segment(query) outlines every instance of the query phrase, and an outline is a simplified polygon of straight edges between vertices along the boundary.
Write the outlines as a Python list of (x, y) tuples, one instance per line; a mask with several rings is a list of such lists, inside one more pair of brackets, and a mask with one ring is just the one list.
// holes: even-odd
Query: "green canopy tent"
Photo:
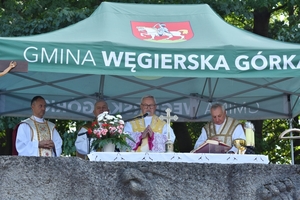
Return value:
[(218, 102), (225, 104), (228, 115), (241, 119), (292, 118), (300, 113), (299, 99), (300, 73), (300, 45), (271, 40), (239, 29), (226, 23), (207, 5), (152, 5), (113, 3), (103, 2), (90, 17), (78, 23), (60, 30), (44, 34), (25, 37), (0, 37), (0, 60), (28, 61), (28, 73), (10, 73), (0, 78), (0, 116), (31, 116), (30, 101), (35, 94), (44, 96), (49, 106), (45, 117), (60, 119), (87, 120), (93, 118), (92, 112), (93, 104), (97, 99), (102, 98), (108, 101), (112, 113), (121, 113), (126, 121), (139, 113), (139, 103), (142, 96), (150, 94), (155, 96), (159, 105), (157, 115), (163, 114), (168, 107), (179, 117), (179, 121), (206, 121), (210, 118), (209, 109), (211, 103)]

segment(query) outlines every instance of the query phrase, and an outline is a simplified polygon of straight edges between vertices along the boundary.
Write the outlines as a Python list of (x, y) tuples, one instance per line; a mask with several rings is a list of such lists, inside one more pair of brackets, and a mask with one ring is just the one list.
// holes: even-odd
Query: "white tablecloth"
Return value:
[(94, 152), (88, 155), (90, 161), (122, 162), (122, 161), (127, 162), (137, 162), (141, 161), (152, 162), (174, 162), (197, 163), (210, 163), (233, 164), (252, 163), (259, 164), (268, 164), (269, 160), (267, 156), (263, 155), (249, 154), (244, 155), (236, 154), (214, 154), (192, 153), (156, 153), (148, 152), (144, 153), (130, 152)]

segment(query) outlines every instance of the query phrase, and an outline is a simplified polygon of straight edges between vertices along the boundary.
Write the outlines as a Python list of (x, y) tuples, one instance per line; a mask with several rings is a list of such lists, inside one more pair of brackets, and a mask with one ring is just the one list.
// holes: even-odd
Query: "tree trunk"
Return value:
[[(300, 149), (295, 149), (294, 154), (294, 164), (300, 164)], [(300, 145), (300, 139), (296, 140), (294, 140), (294, 147), (299, 147)]]
[(172, 127), (176, 136), (175, 146), (177, 146), (179, 152), (189, 152), (193, 149), (192, 142), (191, 138), (189, 133), (185, 122), (173, 122), (173, 123)]
[(271, 14), (267, 9), (268, 8), (263, 8), (259, 10), (255, 10), (253, 13), (254, 17), (254, 22), (253, 33), (263, 36), (268, 37), (269, 25), (269, 21)]
[[(255, 10), (253, 13), (254, 18), (254, 22), (253, 33), (263, 36), (268, 37), (269, 25), (269, 21), (271, 14), (268, 10), (267, 8), (263, 8), (259, 10)], [(251, 122), (253, 123), (255, 130), (255, 144), (256, 144), (255, 148), (255, 152), (259, 154), (262, 152), (263, 148), (260, 144), (262, 144), (263, 139), (262, 134), (263, 120), (252, 120)]]
[(263, 151), (263, 147), (259, 144), (262, 144), (263, 139), (262, 134), (263, 120), (252, 120), (251, 123), (253, 123), (255, 130), (255, 151), (258, 155), (259, 154)]

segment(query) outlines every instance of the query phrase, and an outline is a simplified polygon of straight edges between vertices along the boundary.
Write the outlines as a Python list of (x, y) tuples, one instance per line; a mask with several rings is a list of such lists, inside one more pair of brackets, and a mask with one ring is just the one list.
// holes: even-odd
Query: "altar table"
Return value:
[(142, 162), (140, 161), (147, 162), (174, 162), (197, 163), (209, 163), (232, 164), (241, 164), (245, 163), (264, 164), (268, 164), (269, 162), (268, 156), (255, 154), (247, 154), (243, 155), (239, 154), (218, 154), (196, 153), (165, 153), (143, 152), (93, 152), (88, 155), (89, 160), (92, 161), (117, 162)]

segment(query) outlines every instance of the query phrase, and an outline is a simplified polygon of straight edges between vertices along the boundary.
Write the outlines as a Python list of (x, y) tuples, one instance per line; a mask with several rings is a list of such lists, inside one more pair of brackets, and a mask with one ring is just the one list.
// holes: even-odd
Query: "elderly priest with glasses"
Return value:
[[(133, 151), (140, 152), (149, 152), (147, 151), (156, 152), (165, 152), (165, 144), (168, 139), (168, 128), (166, 122), (160, 119), (155, 115), (156, 107), (157, 107), (155, 98), (150, 95), (142, 97), (140, 106), (141, 110), (141, 115), (138, 117), (126, 123), (124, 130), (126, 132), (133, 138), (135, 142), (131, 141), (132, 140), (127, 140), (127, 142), (131, 147)], [(175, 135), (172, 129), (169, 127), (170, 135), (170, 139), (173, 143), (175, 140)]]

